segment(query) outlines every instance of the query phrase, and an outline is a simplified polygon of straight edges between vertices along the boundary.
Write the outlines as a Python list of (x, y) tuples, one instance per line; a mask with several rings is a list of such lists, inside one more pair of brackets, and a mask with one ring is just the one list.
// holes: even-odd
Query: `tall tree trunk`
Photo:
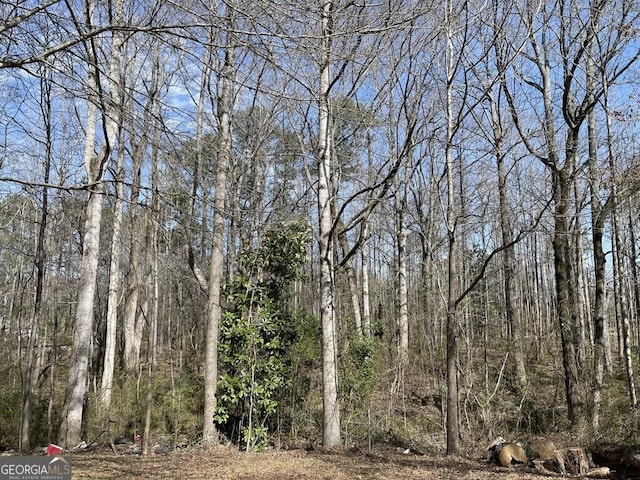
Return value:
[[(197, 195), (200, 187), (200, 173), (204, 160), (204, 146), (203, 129), (205, 118), (205, 101), (210, 80), (212, 55), (211, 50), (211, 46), (207, 50), (206, 60), (202, 65), (197, 108), (195, 141), (196, 147), (196, 154), (193, 166), (191, 192), (188, 202), (186, 217), (184, 222), (186, 231), (185, 240), (187, 248), (187, 257), (188, 263), (201, 288), (204, 292), (208, 292), (208, 281), (204, 273), (196, 260), (193, 245), (193, 238), (195, 237), (194, 218)], [(213, 45), (211, 34), (209, 44)], [(203, 204), (202, 208), (203, 212), (207, 209)], [(199, 245), (203, 246), (204, 242), (201, 240)], [(206, 228), (201, 228), (202, 233)], [(202, 225), (206, 225), (203, 220)]]
[[(620, 315), (620, 323), (622, 350), (625, 368), (629, 398), (631, 405), (635, 409), (638, 403), (633, 370), (633, 363), (631, 349), (631, 330), (629, 316), (628, 295), (625, 286), (626, 271), (624, 257), (622, 251), (622, 242), (618, 220), (618, 209), (617, 194), (615, 184), (612, 188), (612, 223), (613, 245), (613, 272), (616, 288), (615, 286), (614, 294)], [(610, 160), (610, 167), (612, 175), (615, 175), (616, 167), (612, 158)]]
[(151, 443), (151, 425), (153, 406), (153, 376), (157, 361), (159, 298), (158, 257), (159, 259), (158, 238), (158, 234), (159, 224), (157, 216), (157, 212), (159, 212), (158, 189), (158, 178), (157, 159), (154, 157), (152, 169), (152, 190), (153, 194), (152, 203), (152, 210), (153, 214), (151, 220), (152, 225), (149, 251), (151, 252), (149, 260), (151, 264), (150, 273), (151, 293), (152, 291), (151, 326), (148, 341), (147, 389), (145, 418), (143, 440), (143, 455), (149, 454), (149, 450)]
[[(446, 451), (448, 455), (459, 454), (460, 448), (459, 414), (458, 393), (458, 340), (459, 330), (456, 299), (459, 288), (458, 281), (458, 247), (456, 241), (456, 226), (458, 214), (456, 203), (455, 175), (453, 157), (454, 118), (453, 105), (453, 81), (456, 70), (456, 65), (454, 57), (455, 51), (453, 40), (452, 26), (446, 29), (446, 73), (447, 79), (446, 100), (446, 126), (445, 153), (447, 190), (446, 207), (446, 222), (448, 246), (447, 274), (446, 317), (446, 348), (447, 406), (446, 423), (447, 445)], [(446, 3), (447, 19), (452, 15), (453, 7), (450, 0)]]
[[(125, 150), (124, 130), (120, 128), (118, 134), (117, 161), (115, 177), (115, 186), (116, 194), (112, 232), (106, 323), (106, 329), (103, 368), (99, 399), (104, 410), (108, 411), (110, 406), (116, 350), (117, 316), (122, 278), (121, 266), (122, 236), (122, 226), (124, 215), (124, 172)], [(113, 31), (109, 82), (111, 101), (114, 106), (123, 107), (123, 89), (124, 77), (122, 68), (123, 44), (123, 31)], [(118, 25), (122, 24), (124, 5), (123, 0), (116, 0), (113, 4), (113, 22)], [(122, 108), (117, 108), (118, 126), (123, 123), (123, 113)], [(111, 118), (110, 122), (115, 122), (116, 118)]]
[(363, 241), (361, 249), (361, 260), (362, 272), (361, 277), (362, 299), (362, 325), (364, 337), (368, 339), (371, 335), (371, 323), (370, 300), (370, 286), (369, 279), (370, 257), (370, 249), (368, 235), (368, 220), (364, 220), (362, 229), (364, 229), (363, 237)]
[(141, 185), (143, 168), (149, 144), (150, 131), (155, 120), (152, 113), (157, 107), (157, 97), (160, 86), (160, 75), (159, 54), (156, 47), (153, 52), (151, 72), (152, 79), (150, 83), (146, 107), (144, 112), (142, 129), (139, 136), (132, 136), (130, 143), (132, 162), (132, 174), (129, 204), (131, 231), (131, 235), (128, 264), (128, 281), (126, 287), (126, 296), (123, 315), (124, 359), (125, 369), (129, 372), (135, 372), (139, 366), (142, 337), (145, 321), (141, 312), (142, 308), (140, 298), (144, 293), (144, 285), (148, 268), (143, 260), (144, 256), (143, 246), (146, 233), (143, 228), (139, 227), (143, 214), (140, 204)]
[[(107, 110), (102, 114), (106, 132), (105, 144), (97, 156), (94, 151), (96, 137), (97, 105), (102, 103), (97, 96), (100, 91), (100, 72), (95, 53), (97, 48), (93, 38), (87, 43), (88, 66), (89, 76), (87, 81), (88, 99), (84, 154), (85, 168), (89, 185), (89, 191), (84, 224), (84, 241), (81, 261), (71, 360), (59, 435), (59, 443), (64, 447), (73, 446), (81, 441), (82, 424), (92, 339), (94, 316), (94, 304), (98, 266), (103, 194), (106, 190), (102, 182), (104, 173), (108, 166), (117, 131), (115, 103), (107, 102)], [(85, 9), (87, 26), (92, 25), (95, 6), (92, 0), (88, 0)], [(116, 63), (112, 62), (109, 74), (112, 78), (119, 74), (113, 69)]]
[[(42, 312), (42, 301), (46, 268), (47, 253), (45, 249), (45, 241), (47, 228), (49, 203), (47, 187), (43, 187), (41, 200), (42, 204), (35, 255), (36, 281), (34, 306), (29, 328), (29, 337), (26, 356), (26, 365), (22, 388), (22, 413), (21, 434), (19, 448), (19, 452), (28, 452), (30, 448), (30, 434), (31, 392), (36, 343)], [(41, 106), (45, 128), (45, 158), (43, 183), (48, 184), (50, 179), (52, 152), (52, 144), (51, 85), (48, 79), (44, 78), (40, 81), (41, 93)]]
[(110, 406), (116, 355), (117, 334), (117, 317), (122, 279), (121, 268), (122, 238), (122, 226), (124, 215), (124, 147), (122, 135), (123, 131), (120, 136), (115, 180), (116, 190), (116, 197), (114, 207), (114, 215), (112, 231), (111, 250), (107, 307), (105, 345), (102, 378), (100, 392), (100, 401), (105, 412), (107, 412)]
[[(98, 183), (102, 177), (101, 170), (96, 174), (95, 168), (90, 168), (88, 178), (92, 179), (94, 184), (90, 190), (86, 211), (86, 219), (84, 225), (84, 240), (78, 288), (78, 295), (72, 349), (62, 421), (59, 434), (59, 443), (64, 447), (70, 447), (79, 443), (81, 439), (84, 402), (87, 386), (90, 349), (92, 337), (94, 315), (93, 311), (99, 255), (100, 221), (101, 223), (103, 185)], [(93, 152), (93, 141), (95, 133), (95, 107), (89, 107), (90, 111), (86, 133), (85, 159), (88, 157), (87, 163), (95, 163)], [(100, 159), (107, 154), (103, 153)]]
[[(87, 385), (89, 356), (93, 322), (93, 312), (99, 254), (99, 244), (103, 186), (100, 182), (102, 178), (101, 164), (106, 162), (108, 152), (102, 152), (97, 158), (94, 153), (97, 116), (97, 108), (95, 102), (98, 80), (96, 59), (91, 57), (89, 67), (87, 121), (84, 154), (84, 158), (88, 181), (92, 184), (89, 192), (85, 216), (82, 257), (81, 262), (72, 350), (72, 357), (68, 377), (62, 420), (59, 435), (59, 443), (64, 447), (73, 446), (80, 442), (84, 401)], [(91, 3), (88, 15), (92, 15), (93, 6)]]
[(407, 362), (409, 353), (409, 330), (408, 307), (407, 269), (406, 252), (406, 233), (404, 216), (404, 212), (406, 208), (406, 202), (404, 198), (404, 194), (396, 193), (396, 227), (397, 249), (397, 291), (398, 313), (398, 360), (400, 366), (404, 366)]
[[(605, 314), (606, 290), (605, 283), (606, 277), (605, 264), (606, 260), (603, 246), (604, 224), (606, 213), (599, 196), (600, 188), (600, 173), (598, 167), (597, 122), (596, 113), (594, 109), (587, 117), (588, 137), (589, 166), (591, 217), (592, 245), (594, 256), (594, 280), (595, 286), (593, 298), (593, 311), (592, 316), (594, 335), (594, 369), (593, 404), (591, 416), (591, 425), (594, 432), (599, 431), (602, 390), (604, 378), (604, 370), (607, 347), (606, 342), (608, 329)], [(590, 60), (587, 65), (589, 95), (595, 87), (594, 82), (594, 64)]]
[(511, 343), (511, 350), (513, 354), (517, 386), (521, 390), (525, 388), (527, 383), (527, 378), (522, 345), (520, 309), (518, 303), (518, 291), (516, 287), (516, 269), (515, 248), (511, 245), (513, 241), (513, 235), (510, 214), (509, 198), (507, 184), (507, 174), (505, 168), (505, 156), (503, 142), (504, 135), (496, 103), (492, 95), (489, 95), (490, 104), (498, 175), (498, 186), (500, 221), (502, 244), (505, 248), (503, 252), (504, 284), (505, 312)]
[[(630, 267), (631, 273), (630, 277), (631, 283), (634, 287), (633, 292), (635, 315), (636, 320), (640, 318), (640, 276), (638, 273), (638, 266), (636, 261), (630, 261)], [(630, 255), (630, 259), (638, 259), (638, 253), (636, 243), (636, 235), (634, 227), (634, 221), (633, 216), (635, 213), (633, 209), (629, 208), (628, 210), (627, 225), (627, 229), (629, 233)]]
[(218, 147), (213, 206), (214, 213), (212, 237), (212, 250), (209, 277), (205, 341), (205, 389), (203, 443), (208, 446), (218, 442), (218, 434), (213, 421), (215, 414), (217, 401), (218, 353), (219, 325), (222, 313), (220, 302), (224, 265), (224, 257), (225, 207), (228, 167), (230, 163), (232, 126), (231, 121), (233, 102), (233, 89), (234, 47), (232, 37), (234, 12), (232, 5), (226, 4), (226, 24), (227, 28), (223, 54), (224, 58), (218, 82), (217, 110), (219, 143)]
[(327, 447), (341, 445), (340, 421), (340, 409), (338, 395), (337, 349), (336, 320), (334, 300), (334, 268), (333, 245), (331, 238), (333, 224), (331, 210), (331, 176), (332, 170), (330, 122), (330, 72), (333, 14), (333, 0), (325, 0), (322, 5), (321, 18), (320, 83), (319, 89), (318, 146), (319, 155), (318, 162), (318, 205), (320, 269), (320, 292), (323, 360), (322, 364), (323, 380), (323, 445)]
[[(364, 338), (371, 338), (371, 316), (369, 272), (370, 266), (370, 251), (369, 228), (369, 219), (365, 219), (362, 224), (362, 229), (361, 264), (362, 271), (361, 276), (362, 300), (362, 327)], [(367, 148), (367, 171), (369, 175), (373, 171), (374, 149), (374, 144), (370, 128), (367, 128), (366, 140)]]
[(139, 227), (142, 215), (138, 206), (140, 190), (141, 168), (143, 151), (138, 151), (138, 155), (134, 159), (134, 171), (129, 202), (130, 208), (131, 238), (128, 263), (129, 269), (125, 303), (123, 314), (124, 362), (125, 369), (129, 372), (135, 372), (139, 364), (140, 356), (140, 344), (141, 338), (137, 335), (141, 328), (138, 324), (139, 317), (141, 289), (144, 282), (144, 273), (145, 267), (142, 262), (144, 238), (145, 231)]
[(582, 229), (580, 192), (577, 182), (573, 182), (574, 198), (574, 212), (571, 230), (573, 239), (572, 244), (572, 248), (574, 260), (571, 264), (576, 292), (575, 296), (576, 312), (577, 318), (576, 320), (580, 338), (580, 348), (578, 352), (579, 365), (584, 367), (586, 356), (586, 348), (593, 337), (591, 326), (590, 297), (585, 278), (585, 269), (584, 260), (585, 256)]
[(583, 397), (580, 390), (581, 383), (579, 369), (580, 334), (577, 322), (577, 313), (575, 309), (575, 285), (572, 281), (570, 263), (573, 257), (569, 240), (570, 232), (568, 219), (572, 180), (571, 176), (566, 167), (554, 172), (554, 196), (555, 202), (553, 243), (556, 287), (556, 297), (562, 347), (565, 387), (569, 418), (574, 428), (579, 430), (586, 419), (585, 415), (586, 411)]

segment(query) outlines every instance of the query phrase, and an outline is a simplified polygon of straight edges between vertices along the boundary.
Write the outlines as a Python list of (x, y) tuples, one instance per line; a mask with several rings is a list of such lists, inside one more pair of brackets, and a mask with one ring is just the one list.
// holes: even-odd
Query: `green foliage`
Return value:
[(10, 446), (15, 447), (19, 445), (20, 425), (20, 414), (22, 402), (21, 393), (19, 389), (5, 387), (0, 390), (0, 446)]
[(355, 331), (350, 340), (345, 339), (339, 367), (339, 381), (343, 413), (343, 427), (350, 442), (366, 443), (370, 412), (372, 407), (376, 408), (373, 395), (378, 375), (378, 366), (381, 360), (377, 354), (380, 346), (375, 340), (355, 335)]
[[(151, 423), (151, 431), (157, 433), (170, 433), (175, 436), (184, 436), (193, 444), (201, 437), (204, 390), (203, 379), (186, 362), (180, 371), (171, 372), (171, 367), (160, 361), (153, 375), (153, 405)], [(88, 437), (93, 439), (108, 423), (111, 436), (138, 433), (143, 432), (146, 409), (146, 371), (141, 381), (131, 381), (131, 377), (123, 373), (114, 386), (111, 408), (107, 419), (96, 416), (95, 421), (90, 414), (86, 420)]]
[(202, 417), (204, 393), (204, 384), (202, 376), (190, 369), (183, 369), (176, 386), (172, 390), (169, 376), (160, 376), (162, 372), (158, 373), (159, 378), (155, 381), (161, 383), (162, 388), (154, 390), (154, 401), (158, 411), (158, 420), (163, 428), (159, 431), (169, 432), (175, 435), (185, 435), (189, 441), (194, 442), (202, 436)]
[(295, 326), (295, 341), (290, 348), (291, 358), (294, 359), (299, 366), (302, 373), (309, 374), (312, 370), (321, 368), (322, 348), (321, 341), (322, 329), (320, 319), (306, 311), (301, 310), (294, 313), (293, 318), (293, 322)]
[[(9, 448), (19, 450), (22, 416), (22, 392), (20, 386), (20, 378), (14, 376), (14, 366), (3, 365), (0, 371), (0, 377), (5, 380), (0, 389), (0, 451)], [(40, 446), (46, 445), (48, 440), (48, 416), (47, 412), (50, 396), (48, 385), (46, 383), (43, 389), (33, 388), (30, 399), (30, 420), (29, 424), (30, 438), (30, 447), (31, 451)], [(52, 418), (52, 424), (57, 428), (60, 420), (54, 411)]]
[(307, 311), (301, 310), (294, 314), (292, 318), (296, 327), (295, 340), (289, 349), (289, 355), (291, 362), (289, 369), (290, 386), (287, 397), (282, 401), (280, 410), (283, 414), (282, 426), (288, 429), (294, 436), (300, 436), (307, 439), (317, 437), (322, 428), (321, 372), (322, 347), (321, 342), (322, 333), (320, 319)]
[(372, 391), (375, 383), (376, 377), (374, 358), (374, 349), (376, 345), (373, 340), (362, 337), (358, 337), (354, 340), (349, 342), (346, 359), (343, 363), (341, 383), (343, 391), (347, 393), (348, 397), (347, 399), (359, 403), (368, 398)]
[(269, 429), (284, 391), (290, 387), (289, 375), (291, 366), (289, 350), (297, 337), (295, 318), (288, 306), (288, 288), (291, 282), (300, 277), (300, 269), (307, 257), (307, 246), (310, 236), (308, 225), (301, 223), (282, 224), (267, 232), (260, 246), (256, 249), (243, 252), (240, 259), (241, 265), (246, 273), (237, 277), (226, 286), (224, 292), (229, 302), (235, 305), (233, 311), (224, 312), (220, 326), (219, 360), (222, 372), (218, 385), (218, 401), (215, 422), (232, 430), (227, 430), (233, 437), (233, 431), (240, 432), (246, 448), (260, 450), (267, 446), (269, 438)]

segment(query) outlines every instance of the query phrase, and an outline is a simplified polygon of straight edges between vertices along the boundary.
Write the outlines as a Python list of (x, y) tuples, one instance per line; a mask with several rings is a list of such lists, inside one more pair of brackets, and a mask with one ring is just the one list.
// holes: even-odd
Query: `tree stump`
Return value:
[(583, 448), (574, 447), (556, 450), (555, 457), (545, 460), (534, 461), (535, 468), (543, 473), (547, 473), (551, 472), (562, 475), (586, 475), (590, 469), (590, 465), (588, 457)]

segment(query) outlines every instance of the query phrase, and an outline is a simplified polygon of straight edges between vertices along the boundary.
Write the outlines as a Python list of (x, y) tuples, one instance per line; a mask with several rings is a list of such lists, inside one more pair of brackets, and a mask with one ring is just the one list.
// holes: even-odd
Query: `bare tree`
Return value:
[[(105, 190), (103, 179), (111, 158), (112, 150), (116, 140), (118, 111), (117, 107), (119, 95), (117, 89), (112, 87), (115, 102), (106, 102), (105, 98), (100, 98), (101, 86), (101, 72), (98, 62), (96, 37), (92, 37), (84, 46), (87, 60), (89, 76), (87, 81), (88, 99), (84, 155), (85, 167), (89, 188), (84, 227), (84, 239), (72, 351), (72, 359), (69, 371), (62, 421), (59, 434), (59, 442), (64, 446), (76, 445), (81, 439), (83, 412), (88, 379), (89, 360), (94, 317), (94, 303), (99, 255), (103, 197)], [(102, 111), (106, 137), (98, 155), (95, 152), (98, 107), (105, 104), (108, 106)], [(109, 79), (119, 79), (119, 63), (118, 52), (112, 51), (112, 57), (106, 74)], [(85, 25), (90, 27), (93, 23), (96, 4), (91, 0), (87, 0), (85, 7)]]
[(221, 289), (223, 276), (224, 258), (225, 207), (226, 199), (227, 176), (231, 153), (232, 119), (232, 112), (234, 92), (234, 72), (235, 64), (233, 31), (235, 11), (235, 4), (228, 3), (223, 14), (225, 27), (221, 69), (218, 73), (217, 112), (219, 144), (216, 159), (215, 191), (213, 202), (214, 215), (212, 237), (212, 250), (209, 273), (208, 296), (206, 315), (205, 352), (205, 394), (203, 440), (205, 446), (218, 443), (218, 435), (213, 420), (216, 410), (217, 400), (216, 396), (218, 371), (218, 353), (219, 324), (222, 312), (221, 305)]
[(58, 0), (48, 0), (35, 6), (30, 5), (19, 2), (13, 5), (5, 1), (0, 7), (0, 40), (4, 56), (0, 58), (0, 69), (9, 68), (25, 68), (33, 64), (42, 63), (54, 54), (67, 50), (109, 30), (110, 26), (98, 26), (93, 22), (86, 24), (86, 28), (77, 29), (72, 26), (77, 15), (71, 4)]
[[(636, 410), (638, 402), (633, 369), (633, 360), (631, 352), (631, 327), (630, 323), (629, 298), (626, 279), (628, 270), (624, 250), (622, 235), (622, 228), (618, 218), (621, 208), (618, 187), (613, 181), (611, 191), (611, 220), (612, 238), (613, 274), (613, 285), (614, 308), (619, 325), (620, 349), (624, 362), (628, 393), (631, 406)], [(611, 144), (609, 142), (607, 157), (610, 177), (615, 178), (619, 176), (618, 168), (616, 159), (612, 152)], [(608, 142), (612, 138), (608, 136)]]
[[(497, 68), (497, 77), (491, 64), (491, 58), (486, 58), (483, 68), (473, 70), (480, 76), (479, 81), (492, 86), (486, 90), (486, 99), (489, 107), (478, 115), (484, 115), (476, 121), (481, 125), (485, 120), (490, 125), (489, 142), (495, 156), (497, 175), (500, 228), (502, 246), (512, 245), (504, 249), (502, 257), (504, 276), (504, 296), (506, 320), (509, 330), (515, 375), (518, 387), (521, 391), (527, 386), (527, 378), (522, 337), (522, 323), (518, 288), (515, 249), (513, 245), (514, 236), (508, 173), (510, 169), (508, 152), (514, 150), (514, 146), (508, 143), (509, 135), (512, 125), (505, 120), (510, 117), (502, 106), (505, 102), (502, 88), (504, 72)], [(492, 45), (486, 47), (496, 49), (496, 57), (501, 58), (505, 53), (500, 41), (510, 26), (506, 20), (509, 16), (509, 6), (495, 0), (490, 10), (488, 23), (495, 39)], [(502, 64), (512, 60), (504, 58)]]
[[(30, 320), (25, 371), (22, 388), (22, 417), (20, 443), (19, 448), (20, 452), (29, 452), (30, 447), (31, 388), (32, 389), (34, 365), (36, 354), (36, 344), (42, 319), (43, 297), (45, 282), (47, 255), (45, 240), (49, 218), (49, 192), (47, 187), (43, 187), (41, 197), (41, 209), (35, 255), (36, 281), (32, 316)], [(40, 108), (42, 112), (45, 136), (44, 142), (45, 146), (44, 171), (43, 180), (44, 184), (48, 184), (50, 180), (53, 156), (52, 147), (52, 83), (46, 68), (43, 68), (43, 75), (40, 80), (41, 96)]]
[[(109, 272), (108, 302), (106, 324), (105, 347), (100, 396), (100, 401), (105, 411), (109, 409), (111, 398), (116, 349), (117, 317), (122, 279), (121, 265), (122, 229), (124, 214), (124, 175), (125, 147), (124, 130), (120, 127), (117, 137), (117, 158), (115, 176), (115, 192), (114, 215), (111, 244), (111, 256)], [(111, 58), (112, 64), (110, 68), (110, 91), (112, 104), (121, 106), (123, 102), (123, 69), (121, 64), (123, 57), (123, 36), (121, 31), (113, 34), (112, 47), (113, 53)], [(114, 10), (113, 15), (116, 22), (120, 23), (124, 14), (124, 0), (117, 0), (113, 5)], [(117, 112), (117, 122), (121, 125), (123, 121), (123, 111), (119, 108)]]
[[(93, 97), (88, 106), (84, 157), (87, 176), (91, 184), (87, 202), (83, 250), (78, 293), (78, 298), (72, 350), (73, 356), (69, 371), (68, 384), (58, 442), (65, 446), (73, 446), (81, 440), (82, 419), (88, 376), (88, 368), (94, 313), (93, 312), (99, 248), (100, 225), (104, 187), (101, 183), (109, 157), (107, 151), (102, 151), (97, 157), (94, 152), (97, 115), (95, 96), (99, 79), (94, 61), (90, 63), (90, 74), (88, 82), (88, 89)], [(92, 12), (92, 5), (88, 4), (88, 12)]]
[[(580, 354), (582, 340), (579, 321), (579, 302), (578, 282), (572, 264), (575, 258), (571, 224), (575, 214), (571, 214), (576, 177), (585, 167), (579, 156), (582, 139), (581, 132), (587, 117), (604, 94), (604, 85), (611, 84), (636, 61), (640, 53), (636, 50), (629, 56), (620, 54), (629, 39), (624, 32), (637, 13), (630, 2), (613, 2), (602, 0), (583, 9), (581, 2), (571, 1), (554, 4), (528, 4), (519, 11), (528, 41), (527, 51), (521, 56), (523, 63), (514, 73), (525, 81), (529, 92), (534, 96), (540, 121), (535, 130), (523, 117), (521, 104), (516, 100), (511, 86), (504, 85), (514, 122), (529, 153), (547, 168), (552, 177), (553, 225), (553, 243), (557, 317), (561, 335), (566, 397), (570, 421), (579, 430), (586, 422), (586, 393), (582, 389)], [(596, 63), (599, 79), (597, 88), (587, 88), (586, 74), (590, 57)], [(599, 42), (603, 36), (609, 36), (610, 42)], [(611, 12), (620, 10), (620, 15), (612, 16)], [(584, 15), (575, 15), (575, 11), (582, 11)], [(557, 92), (561, 92), (559, 103)], [(592, 58), (587, 52), (593, 52)]]
[(321, 7), (321, 39), (319, 71), (320, 81), (318, 95), (318, 203), (320, 266), (320, 292), (323, 356), (323, 445), (329, 447), (341, 444), (340, 421), (340, 407), (338, 395), (338, 378), (336, 322), (336, 315), (334, 301), (334, 259), (331, 238), (333, 223), (331, 212), (331, 190), (330, 181), (332, 169), (332, 151), (330, 127), (331, 48), (334, 18), (333, 14), (334, 4), (333, 0), (324, 0)]

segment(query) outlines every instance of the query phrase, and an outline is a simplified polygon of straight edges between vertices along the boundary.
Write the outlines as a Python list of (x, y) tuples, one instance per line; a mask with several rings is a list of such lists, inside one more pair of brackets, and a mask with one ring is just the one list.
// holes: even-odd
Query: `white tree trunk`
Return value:
[[(112, 232), (108, 295), (104, 360), (100, 392), (100, 401), (104, 409), (108, 410), (110, 405), (114, 370), (115, 366), (117, 315), (122, 279), (121, 265), (122, 233), (122, 225), (124, 214), (124, 168), (125, 152), (124, 137), (121, 131), (118, 137), (118, 155), (115, 184), (116, 194)], [(121, 72), (122, 58), (123, 32), (114, 30), (112, 40), (109, 82), (111, 102), (114, 107), (113, 112), (107, 120), (112, 139), (116, 138), (117, 124), (122, 122), (122, 96), (123, 80)], [(122, 23), (124, 6), (122, 0), (116, 0), (113, 4), (113, 22), (118, 25)], [(118, 119), (114, 118), (117, 113)]]
[[(114, 208), (114, 217), (112, 230), (111, 253), (108, 294), (108, 302), (106, 322), (105, 349), (100, 394), (100, 400), (103, 409), (107, 411), (110, 406), (115, 362), (117, 323), (117, 314), (122, 281), (120, 256), (122, 247), (122, 225), (124, 214), (124, 187), (121, 176), (124, 166), (124, 149), (119, 151), (117, 169), (119, 178), (116, 182), (116, 198)], [(124, 147), (121, 141), (120, 147)]]
[(88, 369), (94, 317), (93, 313), (99, 252), (100, 225), (102, 210), (102, 198), (101, 189), (96, 188), (90, 194), (86, 211), (86, 220), (84, 226), (84, 241), (78, 289), (78, 295), (72, 351), (72, 356), (67, 383), (67, 390), (59, 439), (60, 444), (65, 447), (70, 447), (80, 443), (84, 400), (87, 387)]
[[(350, 259), (344, 266), (347, 277), (351, 302), (356, 332), (358, 336), (363, 336), (362, 319), (360, 305), (360, 300), (357, 277), (356, 271)], [(346, 233), (342, 232), (338, 235), (338, 239), (343, 256), (346, 256), (350, 250)], [(338, 222), (338, 228), (343, 229), (344, 226), (342, 222)]]
[(408, 308), (407, 266), (406, 259), (406, 235), (404, 217), (404, 202), (400, 199), (401, 194), (397, 192), (396, 199), (396, 226), (397, 248), (397, 259), (398, 277), (397, 290), (398, 312), (398, 328), (399, 332), (398, 345), (398, 360), (400, 365), (404, 366), (408, 360), (409, 348), (409, 331)]
[[(126, 369), (131, 371), (135, 369), (138, 364), (139, 358), (139, 351), (136, 350), (135, 342), (136, 334), (136, 326), (139, 304), (140, 287), (142, 280), (141, 264), (140, 260), (141, 252), (141, 240), (140, 233), (134, 228), (132, 235), (130, 255), (129, 256), (129, 266), (130, 270), (127, 291), (127, 296), (123, 315), (124, 347), (124, 362)], [(133, 212), (137, 208), (133, 205), (132, 212), (132, 225), (136, 225), (140, 217)]]
[(368, 221), (365, 221), (363, 227), (365, 231), (363, 234), (363, 240), (361, 252), (362, 266), (361, 282), (362, 294), (362, 325), (365, 338), (370, 338), (371, 334), (371, 324), (370, 301), (369, 270), (369, 251), (368, 228)]
[[(69, 369), (66, 394), (58, 442), (65, 447), (73, 446), (81, 441), (84, 400), (87, 388), (88, 371), (91, 349), (94, 317), (93, 312), (98, 268), (103, 195), (105, 190), (102, 180), (110, 158), (111, 151), (110, 146), (114, 145), (117, 129), (117, 102), (107, 102), (108, 106), (105, 115), (106, 135), (105, 144), (98, 155), (95, 154), (95, 146), (97, 115), (97, 105), (101, 103), (97, 97), (99, 90), (99, 70), (96, 57), (91, 52), (88, 59), (89, 75), (87, 82), (88, 91), (87, 122), (85, 135), (84, 160), (89, 186), (89, 192), (84, 227), (84, 238), (79, 280), (71, 363)], [(92, 24), (95, 5), (92, 0), (88, 0), (86, 6), (87, 23)], [(118, 59), (112, 57), (109, 74), (111, 78), (118, 77)], [(116, 92), (112, 84), (112, 94)]]
[(333, 224), (331, 212), (331, 191), (330, 184), (332, 164), (331, 159), (331, 147), (329, 99), (330, 80), (331, 32), (333, 2), (329, 0), (324, 2), (322, 10), (322, 43), (320, 75), (318, 144), (319, 155), (318, 170), (318, 199), (320, 270), (320, 290), (323, 358), (323, 445), (327, 447), (341, 445), (340, 422), (340, 411), (338, 394), (337, 347), (336, 322), (334, 300), (334, 283), (333, 272), (334, 268), (333, 245), (331, 241), (331, 232)]

